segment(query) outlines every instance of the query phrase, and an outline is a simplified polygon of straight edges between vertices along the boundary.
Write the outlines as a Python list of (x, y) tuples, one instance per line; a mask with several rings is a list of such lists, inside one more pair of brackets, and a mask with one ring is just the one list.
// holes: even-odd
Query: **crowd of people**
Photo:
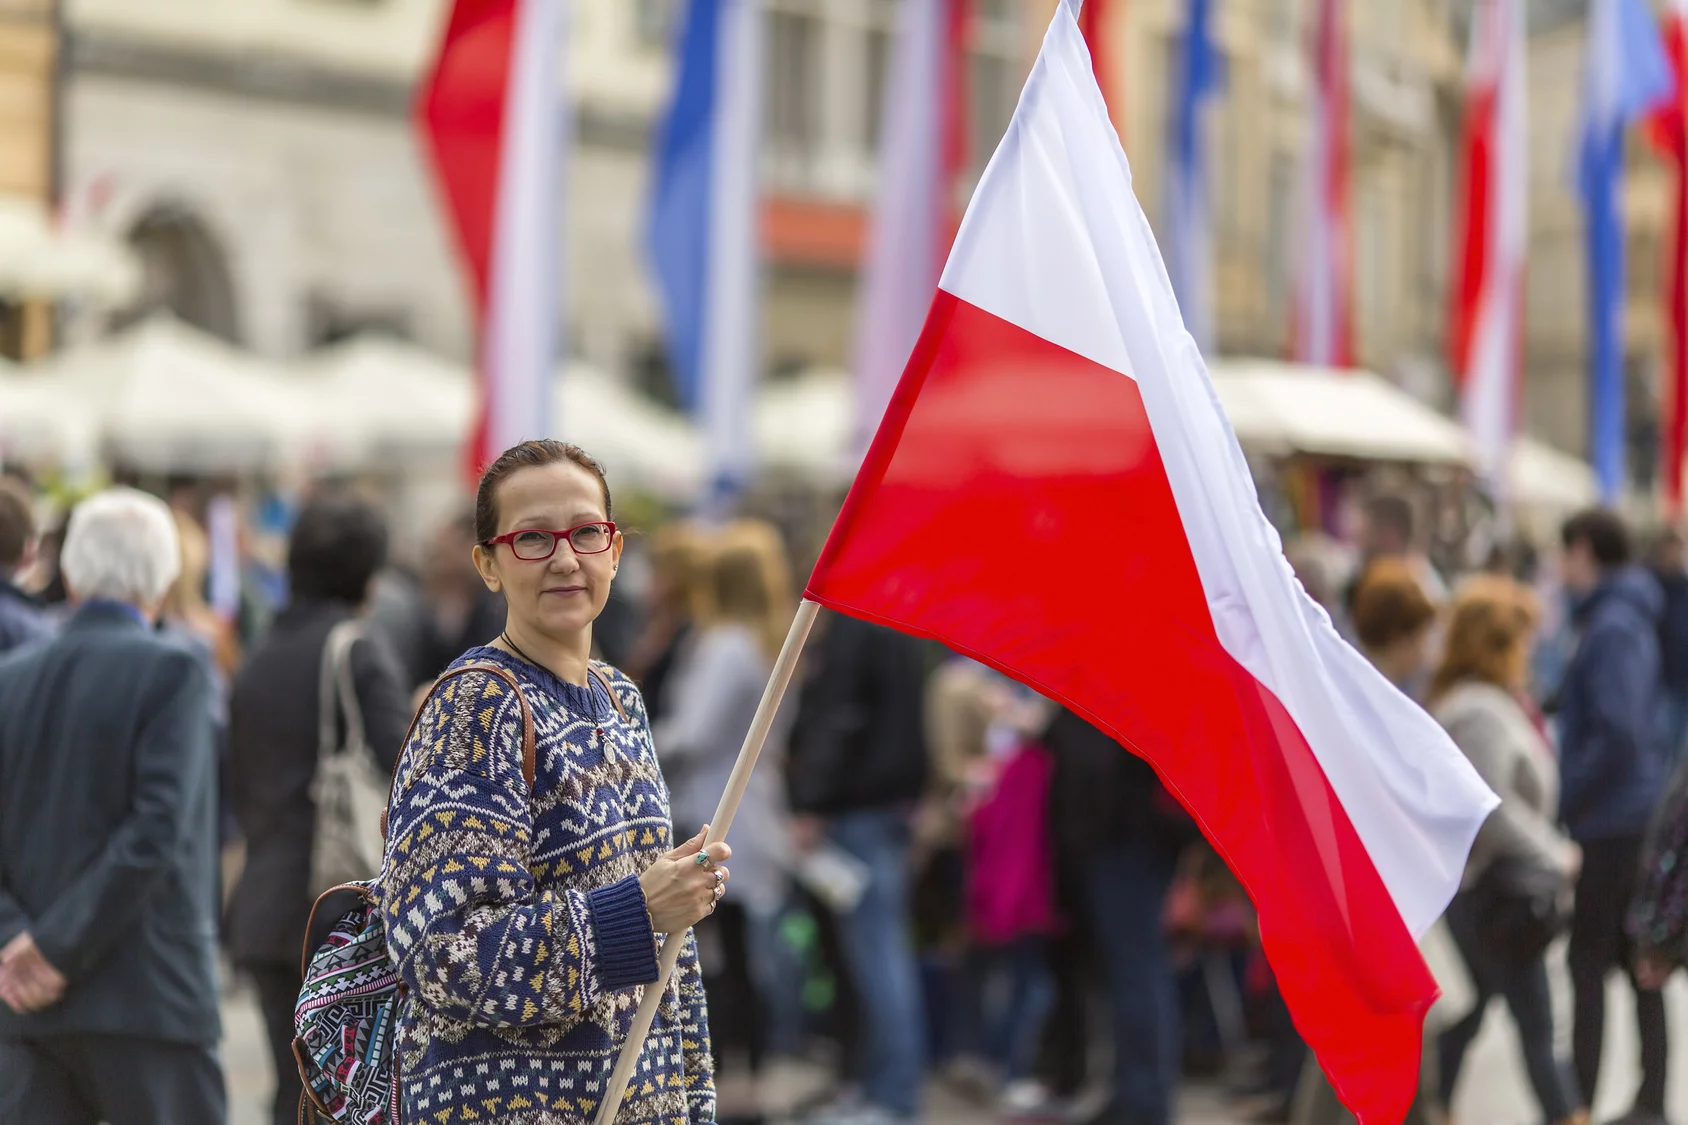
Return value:
[[(607, 1068), (631, 1019), (630, 989), (657, 980), (655, 933), (688, 938), (624, 1113), (625, 1120), (761, 1120), (773, 1112), (777, 1074), (825, 1061), (835, 1079), (779, 1113), (826, 1125), (916, 1121), (933, 1079), (987, 1113), (1021, 1120), (1167, 1125), (1185, 1076), (1224, 1078), (1250, 1117), (1317, 1125), (1346, 1119), (1276, 992), (1246, 897), (1151, 768), (1086, 720), (965, 656), (852, 617), (822, 616), (724, 844), (703, 841), (796, 607), (793, 551), (772, 522), (671, 523), (631, 537), (615, 523), (609, 483), (589, 456), (561, 443), (525, 443), (490, 468), (474, 505), (442, 524), (414, 560), (397, 560), (381, 508), (350, 490), (323, 486), (304, 499), (288, 528), (284, 599), (237, 614), (212, 608), (205, 512), (192, 493), (111, 489), (81, 502), (42, 552), (34, 498), (14, 480), (0, 483), (0, 702), (0, 1122), (223, 1122), (228, 1110), (217, 1050), (222, 959), (255, 995), (274, 1063), (273, 1122), (296, 1122), (302, 1087), (294, 1034), (307, 920), (325, 886), (323, 761), (352, 746), (393, 782), (390, 824), (368, 826), (377, 905), (408, 994), (398, 1034), (406, 1115), (510, 1096), (495, 1080), (439, 1081), (492, 1066), (531, 1094), (552, 1063)], [(1618, 515), (1590, 510), (1564, 524), (1549, 583), (1502, 563), (1473, 574), (1441, 574), (1417, 548), (1412, 505), (1390, 495), (1373, 501), (1353, 565), (1328, 540), (1294, 540), (1287, 553), (1305, 588), (1380, 673), (1431, 711), (1501, 800), (1474, 843), (1461, 889), (1440, 924), (1469, 1002), (1429, 1019), (1415, 1122), (1445, 1122), (1490, 999), (1506, 1002), (1544, 1120), (1585, 1123), (1601, 1070), (1607, 976), (1622, 971), (1634, 989), (1643, 1068), (1630, 1125), (1663, 1122), (1668, 1050), (1662, 985), (1688, 952), (1688, 770), (1678, 769), (1688, 728), (1688, 573), (1680, 534), (1656, 533), (1644, 561)], [(1561, 1058), (1550, 993), (1562, 935), (1574, 994), (1570, 1058)], [(557, 1084), (550, 1120), (583, 1120), (600, 1087)]]

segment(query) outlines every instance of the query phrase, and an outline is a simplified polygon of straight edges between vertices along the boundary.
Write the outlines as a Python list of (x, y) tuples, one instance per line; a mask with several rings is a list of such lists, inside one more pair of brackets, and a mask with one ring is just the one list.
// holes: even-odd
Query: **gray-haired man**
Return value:
[(139, 492), (113, 489), (84, 501), (72, 516), (60, 560), (76, 610), (58, 637), (25, 645), (0, 663), (0, 1120), (63, 1125), (208, 1125), (225, 1119), (225, 1094), (216, 1051), (219, 1029), (214, 946), (217, 896), (216, 777), (208, 707), (209, 679), (197, 657), (153, 632), (152, 621), (180, 566), (174, 523), (162, 502)]

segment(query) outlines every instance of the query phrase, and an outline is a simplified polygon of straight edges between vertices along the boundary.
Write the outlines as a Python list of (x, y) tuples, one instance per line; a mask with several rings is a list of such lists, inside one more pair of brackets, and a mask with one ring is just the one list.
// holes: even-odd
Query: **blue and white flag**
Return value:
[(1206, 149), (1205, 102), (1219, 88), (1222, 63), (1210, 36), (1211, 0), (1188, 0), (1184, 33), (1179, 52), (1178, 85), (1171, 130), (1166, 203), (1167, 211), (1168, 271), (1186, 327), (1204, 354), (1211, 356), (1214, 327), (1213, 305), (1211, 203)]
[(1657, 25), (1644, 0), (1591, 0), (1588, 20), (1577, 182), (1585, 206), (1590, 300), (1591, 456), (1605, 500), (1616, 501), (1625, 481), (1625, 398), (1622, 321), (1625, 289), (1624, 230), (1620, 212), (1625, 127), (1672, 93), (1675, 79)]
[(648, 247), (665, 311), (668, 343), (681, 401), (704, 428), (713, 495), (717, 502), (740, 487), (753, 464), (750, 412), (759, 363), (758, 332), (757, 177), (761, 120), (762, 0), (691, 0), (683, 30), (676, 42), (676, 81), (672, 103), (660, 130), (647, 231)]

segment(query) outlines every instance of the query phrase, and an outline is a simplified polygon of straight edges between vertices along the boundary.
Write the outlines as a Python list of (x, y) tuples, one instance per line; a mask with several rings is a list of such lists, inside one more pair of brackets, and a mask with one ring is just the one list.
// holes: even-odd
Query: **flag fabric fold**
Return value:
[(836, 610), (936, 639), (999, 669), (1074, 709), (1150, 762), (1200, 824), (1255, 900), (1263, 944), (1294, 1019), (1343, 1099), (1367, 1125), (1397, 1122), (1415, 1093), (1423, 1017), (1437, 991), (1415, 944), (1457, 889), (1471, 841), (1496, 800), (1440, 728), (1348, 646), (1294, 580), (1179, 309), (1092, 71), (1072, 5), (1060, 4), (1007, 133), (975, 192), (904, 375), (808, 585), (808, 596)]
[(1600, 0), (1590, 5), (1585, 51), (1577, 182), (1584, 203), (1590, 309), (1590, 375), (1591, 457), (1603, 496), (1610, 503), (1620, 497), (1626, 477), (1626, 403), (1624, 363), (1623, 310), (1626, 291), (1624, 229), (1621, 207), (1625, 132), (1629, 124), (1669, 97), (1674, 90), (1672, 68), (1645, 0)]
[(466, 451), (465, 472), (472, 481), (504, 449), (525, 439), (546, 436), (550, 427), (549, 399), (561, 299), (557, 267), (564, 164), (572, 125), (561, 69), (566, 5), (555, 0), (455, 0), (438, 53), (419, 94), (415, 114), (467, 268), (478, 330), (479, 416)]
[(1479, 475), (1496, 498), (1505, 496), (1510, 448), (1516, 429), (1519, 388), (1524, 267), (1527, 237), (1527, 88), (1525, 78), (1525, 12), (1522, 0), (1484, 0), (1473, 18), (1468, 59), (1461, 190), (1462, 218), (1454, 258), (1457, 272), (1450, 326), (1450, 362), (1459, 390), (1462, 420), (1472, 436)]

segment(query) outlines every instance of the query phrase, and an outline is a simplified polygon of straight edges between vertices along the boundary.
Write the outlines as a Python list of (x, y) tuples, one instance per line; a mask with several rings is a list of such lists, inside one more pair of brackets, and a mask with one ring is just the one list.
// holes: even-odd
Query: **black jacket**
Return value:
[(17, 649), (0, 662), (0, 945), (27, 929), (46, 958), (71, 982), (63, 1000), (44, 1011), (21, 1017), (0, 1005), (0, 1037), (75, 1032), (141, 1036), (196, 1043), (216, 1043), (220, 1029), (215, 966), (216, 905), (218, 897), (216, 764), (212, 742), (209, 676), (197, 656), (147, 628), (124, 607), (96, 602), (79, 609), (56, 638)]
[(1173, 856), (1201, 837), (1198, 828), (1164, 787), (1151, 766), (1096, 727), (1064, 708), (1053, 717), (1041, 740), (1053, 756), (1048, 816), (1059, 862), (1076, 865), (1100, 848), (1131, 843)]
[[(234, 961), (245, 964), (298, 964), (312, 898), (308, 887), (315, 812), (310, 792), (319, 753), (318, 698), (322, 651), (331, 628), (355, 612), (347, 603), (306, 601), (285, 608), (251, 654), (234, 681), (230, 710), (230, 793), (247, 847), (246, 864), (228, 907), (224, 939)], [(396, 660), (374, 634), (368, 634), (351, 648), (353, 679), (369, 745), (388, 772), (395, 765), (411, 716), (408, 697)]]
[(928, 777), (922, 701), (926, 676), (925, 648), (920, 641), (884, 627), (840, 615), (830, 615), (825, 632), (811, 652), (812, 663), (802, 689), (791, 738), (787, 776), (791, 809), (801, 814), (830, 815), (917, 801)]
[(1664, 595), (1663, 607), (1658, 631), (1663, 685), (1671, 691), (1679, 693), (1688, 692), (1688, 573), (1678, 572), (1669, 573), (1653, 573)]

